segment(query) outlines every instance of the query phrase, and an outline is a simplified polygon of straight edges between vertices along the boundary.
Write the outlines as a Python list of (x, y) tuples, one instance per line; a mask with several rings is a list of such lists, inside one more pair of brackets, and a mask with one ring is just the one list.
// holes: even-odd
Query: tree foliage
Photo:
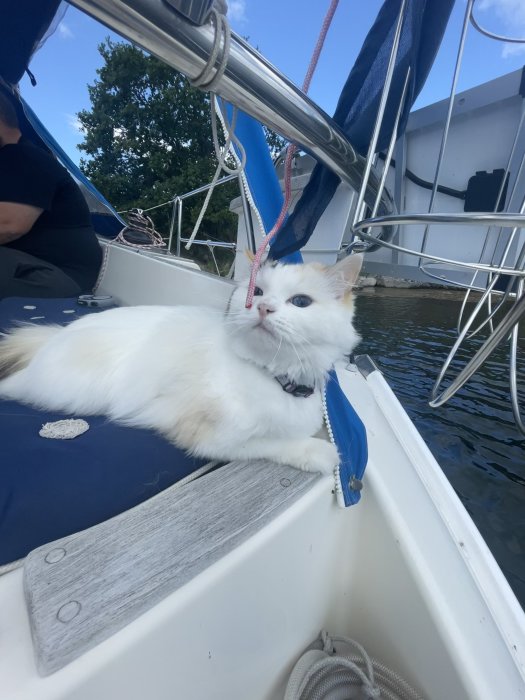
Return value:
[[(87, 155), (80, 162), (81, 169), (118, 211), (127, 210), (133, 207), (149, 208), (192, 190), (211, 181), (217, 164), (211, 134), (209, 95), (191, 87), (185, 77), (156, 58), (129, 44), (107, 40), (98, 47), (105, 64), (97, 71), (98, 78), (88, 88), (92, 108), (78, 113), (85, 140), (78, 147)], [(223, 240), (235, 240), (236, 218), (228, 210), (229, 202), (239, 193), (234, 182), (216, 189), (201, 228), (203, 236)], [(186, 200), (183, 233), (188, 236), (192, 229), (205, 195)], [(159, 208), (149, 213), (162, 235), (168, 235), (171, 206)], [(274, 150), (280, 149), (282, 140), (271, 134), (269, 141)], [(207, 250), (194, 248), (195, 255), (202, 260), (209, 257)]]

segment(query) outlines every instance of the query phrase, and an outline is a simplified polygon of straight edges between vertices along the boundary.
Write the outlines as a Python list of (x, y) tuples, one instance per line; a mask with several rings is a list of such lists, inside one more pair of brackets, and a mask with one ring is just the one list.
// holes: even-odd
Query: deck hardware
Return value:
[(363, 487), (363, 485), (362, 481), (358, 479), (354, 476), (353, 475), (349, 481), (349, 488), (352, 490), (357, 491), (361, 491)]
[(58, 609), (57, 615), (57, 619), (62, 622), (65, 623), (69, 622), (77, 616), (81, 609), (81, 604), (77, 601), (70, 601)]
[(63, 559), (66, 554), (66, 550), (63, 548), (54, 548), (47, 553), (45, 557), (45, 561), (50, 564), (56, 563)]
[(287, 478), (281, 478), (280, 481), (281, 486), (285, 488), (289, 487), (291, 484), (291, 480)]

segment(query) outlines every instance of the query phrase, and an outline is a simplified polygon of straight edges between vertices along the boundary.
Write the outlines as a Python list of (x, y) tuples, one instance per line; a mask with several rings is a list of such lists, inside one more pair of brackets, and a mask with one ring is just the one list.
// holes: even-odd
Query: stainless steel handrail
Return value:
[[(232, 33), (230, 50), (225, 71), (213, 91), (312, 154), (355, 190), (359, 192), (367, 161), (356, 152), (336, 123), (262, 56), (239, 37)], [(201, 26), (193, 26), (162, 0), (72, 0), (72, 4), (151, 53), (192, 79), (198, 76), (206, 64), (212, 48), (215, 31), (211, 23)], [(364, 195), (364, 201), (372, 210), (380, 186), (377, 176), (371, 173)], [(390, 194), (384, 189), (377, 214), (384, 215), (391, 213), (394, 207)]]
[[(388, 226), (425, 224), (453, 224), (457, 226), (469, 226), (476, 223), (491, 226), (500, 226), (504, 228), (520, 228), (525, 227), (525, 214), (501, 213), (470, 212), (461, 213), (404, 214), (378, 217), (362, 220), (354, 225), (354, 230), (361, 238), (375, 242), (377, 238), (368, 233), (368, 229)], [(415, 254), (422, 258), (475, 271), (499, 274), (511, 274), (518, 277), (525, 277), (525, 269), (514, 266), (500, 266), (493, 264), (462, 261), (420, 251), (416, 252), (412, 249), (385, 241), (381, 241), (382, 246), (408, 254)]]
[(180, 195), (176, 195), (172, 201), (172, 214), (170, 224), (170, 229), (168, 243), (168, 250), (171, 250), (175, 228), (175, 220), (178, 219), (177, 228), (177, 242), (176, 253), (179, 257), (181, 253), (180, 249), (181, 233), (182, 202), (186, 199), (199, 194), (206, 192), (210, 189), (232, 181), (238, 178), (236, 174), (224, 176), (217, 181), (214, 186), (211, 182)]

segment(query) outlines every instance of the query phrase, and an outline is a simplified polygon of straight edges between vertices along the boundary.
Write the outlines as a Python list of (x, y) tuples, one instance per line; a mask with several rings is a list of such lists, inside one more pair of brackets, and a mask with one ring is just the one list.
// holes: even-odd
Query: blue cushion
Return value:
[[(202, 466), (206, 461), (191, 458), (151, 430), (122, 427), (110, 422), (104, 416), (77, 416), (86, 419), (90, 427), (88, 431), (72, 440), (48, 439), (38, 436), (43, 423), (70, 417), (56, 412), (42, 412), (15, 402), (0, 400), (0, 439), (1, 443), (0, 478), (0, 565), (19, 559), (38, 546), (97, 524), (126, 510), (153, 496)], [(0, 329), (5, 330), (20, 320), (38, 323), (54, 322), (64, 323), (92, 311), (77, 305), (76, 299), (24, 299), (12, 298), (0, 301)]]

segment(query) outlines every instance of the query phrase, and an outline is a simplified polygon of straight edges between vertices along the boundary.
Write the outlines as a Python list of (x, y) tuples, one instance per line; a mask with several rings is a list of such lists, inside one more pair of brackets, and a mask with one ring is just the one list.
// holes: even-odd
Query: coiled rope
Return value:
[[(119, 233), (115, 238), (113, 242), (119, 242), (131, 247), (138, 248), (146, 248), (165, 247), (166, 245), (160, 233), (156, 231), (154, 224), (151, 218), (145, 215), (144, 210), (138, 208), (129, 210), (127, 217), (128, 223)], [(126, 239), (126, 232), (138, 232), (144, 234), (150, 240), (146, 243), (135, 243)]]
[(285, 693), (284, 700), (345, 700), (352, 698), (359, 700), (424, 700), (422, 695), (417, 692), (402, 678), (395, 672), (369, 656), (360, 644), (346, 637), (330, 636), (322, 630), (320, 638), (312, 647), (303, 654), (296, 664), (290, 676)]
[[(193, 79), (188, 79), (191, 85), (207, 91), (213, 92), (225, 71), (231, 43), (231, 31), (227, 19), (225, 15), (212, 8), (211, 13), (211, 19), (215, 27), (213, 46), (208, 60), (201, 73)], [(222, 53), (221, 50), (221, 42), (222, 44)], [(218, 67), (216, 65), (218, 59)]]

